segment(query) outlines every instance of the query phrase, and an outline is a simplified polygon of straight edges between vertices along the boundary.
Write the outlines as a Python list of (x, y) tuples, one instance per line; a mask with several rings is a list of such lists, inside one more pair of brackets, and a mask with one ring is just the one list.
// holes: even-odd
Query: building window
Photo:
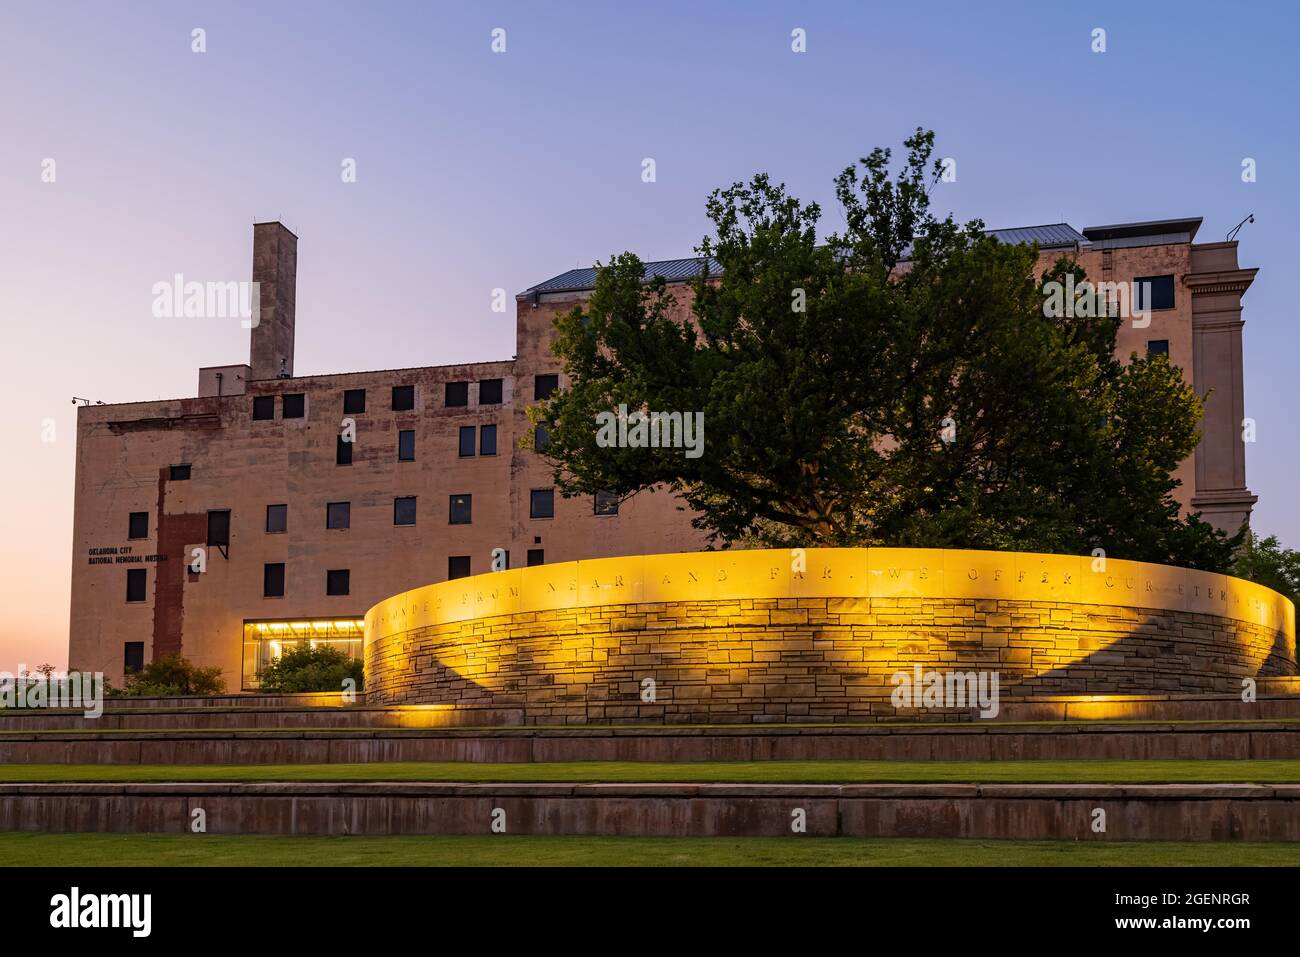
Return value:
[(528, 567), (539, 566), (545, 564), (544, 553), (544, 549), (528, 549), (527, 554), (526, 563)]
[(280, 598), (285, 596), (285, 563), (265, 563), (264, 568), (264, 598)]
[(594, 500), (594, 515), (599, 516), (606, 516), (617, 515), (619, 511), (620, 498), (614, 493), (602, 490), (595, 493)]
[(398, 461), (414, 461), (415, 457), (415, 430), (400, 430), (398, 434)]
[(559, 386), (559, 378), (558, 374), (535, 375), (534, 399), (539, 401), (548, 399)]
[(392, 411), (406, 411), (413, 410), (415, 406), (414, 385), (404, 385), (392, 387)]
[(128, 539), (143, 539), (148, 537), (149, 519), (149, 512), (131, 512), (129, 515), (129, 528)]
[(501, 404), (503, 400), (503, 382), (500, 378), (481, 380), (479, 384), (479, 405), (490, 405)]
[(266, 533), (272, 533), (287, 532), (287, 504), (267, 505), (266, 514)]
[(334, 596), (344, 596), (350, 594), (350, 569), (327, 570), (327, 595)]
[(230, 510), (208, 510), (207, 515), (207, 546), (230, 546), (230, 528), (231, 514)]
[(169, 476), (172, 481), (190, 480), (191, 476), (191, 464), (170, 465)]
[(349, 414), (364, 413), (366, 408), (366, 389), (350, 389), (343, 392), (343, 410), (344, 414)]
[(146, 598), (147, 569), (128, 569), (127, 575), (126, 602), (144, 602)]
[(412, 526), (416, 524), (416, 497), (411, 495), (406, 497), (398, 497), (394, 499), (394, 526)]
[(1167, 310), (1175, 308), (1175, 287), (1173, 275), (1139, 277), (1134, 280), (1135, 288), (1135, 309)]
[(327, 529), (350, 529), (350, 502), (334, 502), (327, 504)]
[(271, 395), (256, 396), (253, 398), (252, 415), (252, 420), (257, 421), (274, 420), (275, 400), (275, 396)]
[(1169, 354), (1169, 340), (1149, 340), (1147, 344), (1147, 356), (1150, 357), (1158, 355), (1162, 355), (1167, 358)]
[(449, 524), (472, 524), (472, 494), (450, 495)]
[(340, 435), (336, 437), (336, 465), (351, 465), (353, 460), (353, 443), (349, 441), (345, 436)]
[(127, 674), (137, 673), (143, 669), (144, 661), (144, 641), (131, 641), (124, 643), (123, 671)]
[(530, 498), (530, 519), (549, 519), (554, 517), (554, 489), (531, 489)]
[(448, 580), (456, 579), (466, 577), (471, 574), (470, 563), (470, 556), (450, 556), (448, 560)]
[(501, 569), (496, 568), (496, 562), (495, 549), (494, 552), (492, 565), (493, 565), (492, 570), (510, 570), (510, 551), (506, 549), (502, 551), (503, 564)]
[(497, 426), (493, 424), (480, 426), (480, 455), (489, 456), (495, 456), (497, 453)]
[(534, 437), (534, 450), (540, 453), (545, 452), (549, 446), (549, 426), (545, 423), (538, 423), (535, 428)]
[(476, 435), (476, 426), (462, 426), (459, 430), (459, 457), (471, 457), (475, 455)]
[(447, 382), (445, 386), (445, 407), (468, 407), (468, 382)]
[(305, 411), (305, 395), (301, 393), (296, 394), (284, 394), (282, 397), (282, 418), (287, 419), (304, 417)]

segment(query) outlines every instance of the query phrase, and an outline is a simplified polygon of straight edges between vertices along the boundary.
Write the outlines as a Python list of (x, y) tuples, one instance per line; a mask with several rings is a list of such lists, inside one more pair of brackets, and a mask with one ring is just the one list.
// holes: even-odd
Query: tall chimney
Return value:
[(250, 361), (252, 381), (293, 375), (296, 287), (296, 255), (297, 237), (279, 222), (254, 223), (253, 266), (253, 281), (260, 284), (260, 312), (258, 324), (251, 330)]

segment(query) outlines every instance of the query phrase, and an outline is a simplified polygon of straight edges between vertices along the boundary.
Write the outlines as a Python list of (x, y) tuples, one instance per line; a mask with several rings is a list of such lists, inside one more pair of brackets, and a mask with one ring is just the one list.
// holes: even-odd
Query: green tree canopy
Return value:
[[(714, 230), (697, 251), (722, 269), (696, 278), (688, 311), (660, 278), (646, 284), (642, 260), (624, 252), (599, 269), (591, 298), (556, 319), (556, 345), (570, 383), (533, 413), (550, 424), (548, 455), (563, 495), (609, 492), (625, 497), (662, 485), (677, 490), (715, 541), (774, 545), (875, 545), (989, 548), (1085, 553), (1099, 546), (1113, 557), (1222, 569), (1231, 561), (1231, 542), (1197, 517), (1180, 520), (1171, 473), (1195, 448), (1203, 404), (1165, 357), (1113, 358), (1120, 319), (1048, 317), (1042, 284), (1083, 270), (1063, 258), (1043, 277), (1036, 276), (1037, 249), (997, 242), (977, 219), (963, 226), (931, 215), (926, 182), (935, 136), (920, 129), (906, 141), (907, 161), (891, 180), (889, 149), (876, 148), (834, 182), (845, 229), (819, 236), (820, 207), (802, 203), (762, 174), (710, 194), (706, 208)], [(622, 404), (630, 410), (701, 413), (706, 432), (703, 455), (690, 458), (679, 448), (607, 447), (597, 439), (596, 416)]]

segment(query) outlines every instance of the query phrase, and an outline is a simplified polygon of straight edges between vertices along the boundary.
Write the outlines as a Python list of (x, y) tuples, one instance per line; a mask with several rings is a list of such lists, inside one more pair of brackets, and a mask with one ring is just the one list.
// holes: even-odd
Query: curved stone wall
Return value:
[(518, 569), (419, 587), (376, 604), (366, 615), (365, 654), (367, 702), (520, 709), (527, 724), (799, 722), (971, 716), (973, 702), (948, 697), (907, 699), (894, 694), (899, 687), (924, 687), (935, 676), (971, 675), (1003, 694), (1137, 694), (1242, 690), (1242, 678), (1296, 674), (1294, 606), (1263, 586), (1222, 575), (1141, 563), (1110, 561), (1095, 569), (1092, 558), (1003, 552), (875, 548), (729, 551), (611, 558)]

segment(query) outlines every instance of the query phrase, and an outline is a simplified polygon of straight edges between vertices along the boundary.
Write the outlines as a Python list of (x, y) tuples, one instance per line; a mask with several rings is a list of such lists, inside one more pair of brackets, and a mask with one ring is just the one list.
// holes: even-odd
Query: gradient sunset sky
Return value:
[[(1247, 447), (1248, 484), (1260, 497), (1254, 527), (1299, 547), (1296, 298), (1300, 244), (1297, 15), (1293, 4), (973, 3), (289, 3), (6, 3), (0, 7), (0, 260), (3, 381), (10, 425), (0, 480), (0, 669), (67, 660), (76, 395), (110, 403), (195, 395), (198, 367), (247, 361), (247, 332), (234, 320), (154, 319), (152, 285), (175, 275), (220, 281), (249, 279), (253, 221), (280, 219), (299, 236), (296, 368), (298, 375), (510, 358), (514, 351), (514, 313), (490, 310), (493, 288), (515, 293), (556, 274), (629, 249), (649, 260), (690, 255), (707, 229), (703, 202), (710, 189), (764, 170), (825, 210), (827, 230), (839, 228), (831, 179), (876, 144), (896, 147), (918, 124), (937, 130), (939, 155), (956, 158), (958, 179), (933, 193), (938, 209), (997, 228), (1067, 221), (1075, 226), (1202, 215), (1201, 241), (1217, 241), (1250, 212), (1258, 220), (1241, 231), (1240, 263), (1261, 270), (1245, 301), (1246, 414), (1258, 422), (1258, 442)], [(791, 52), (792, 29), (807, 30), (807, 53)], [(1243, 158), (1257, 160), (1258, 182), (1241, 182)], [(506, 29), (506, 53), (491, 52), (491, 30)], [(357, 183), (342, 183), (341, 162), (356, 159)], [(1106, 29), (1107, 52), (1091, 52), (1091, 32)], [(193, 29), (205, 29), (207, 53), (191, 52)], [(657, 182), (640, 179), (645, 157), (656, 160)], [(44, 160), (55, 160), (56, 182), (42, 182)]]

